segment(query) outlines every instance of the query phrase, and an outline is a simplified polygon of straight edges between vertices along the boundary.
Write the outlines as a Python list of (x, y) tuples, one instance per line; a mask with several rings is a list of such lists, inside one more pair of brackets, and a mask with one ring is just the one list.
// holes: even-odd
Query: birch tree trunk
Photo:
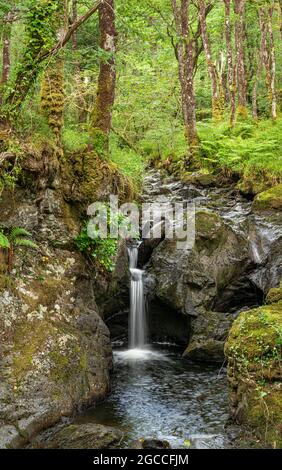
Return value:
[(112, 112), (115, 98), (116, 76), (115, 54), (116, 52), (116, 38), (114, 0), (107, 0), (107, 2), (103, 2), (99, 7), (100, 48), (104, 51), (105, 57), (101, 59), (96, 101), (94, 110), (91, 119), (91, 131), (93, 139), (94, 150), (101, 156), (107, 156), (109, 149), (109, 137), (112, 121)]
[(275, 83), (276, 79), (276, 66), (275, 49), (273, 33), (273, 28), (272, 24), (273, 20), (273, 16), (274, 6), (268, 8), (268, 33), (269, 37), (270, 59), (270, 85), (269, 89), (270, 91), (269, 95), (271, 106), (271, 116), (273, 120), (277, 120), (277, 108), (276, 87)]
[(259, 19), (261, 34), (261, 61), (264, 67), (265, 71), (265, 79), (266, 85), (268, 92), (268, 97), (271, 110), (270, 113), (273, 120), (276, 120), (277, 116), (277, 111), (276, 88), (275, 84), (276, 74), (276, 63), (274, 42), (272, 25), (273, 11), (273, 7), (267, 8), (259, 8)]
[(244, 52), (244, 29), (245, 7), (246, 0), (234, 0), (234, 10), (236, 15), (235, 26), (235, 45), (236, 51), (237, 73), (237, 82), (238, 104), (237, 112), (239, 116), (243, 118), (247, 116), (247, 91), (246, 72)]
[(217, 120), (221, 120), (223, 118), (224, 108), (224, 97), (223, 90), (219, 75), (217, 71), (216, 66), (213, 60), (209, 38), (207, 30), (206, 19), (206, 13), (205, 15), (207, 5), (205, 0), (198, 0), (202, 39), (208, 70), (209, 76), (211, 81), (212, 91), (212, 113), (213, 119)]
[(189, 14), (190, 0), (180, 0), (179, 4), (177, 0), (171, 0), (178, 39), (176, 46), (176, 54), (178, 62), (180, 87), (181, 87), (181, 93), (182, 109), (185, 129), (185, 133), (191, 158), (196, 153), (199, 141), (198, 138), (196, 126), (196, 106), (194, 86), (194, 75), (195, 59), (194, 42), (189, 33)]
[(230, 126), (233, 127), (235, 123), (236, 109), (236, 70), (234, 66), (232, 46), (231, 21), (230, 17), (231, 13), (231, 0), (224, 0), (225, 6), (225, 35), (227, 55), (228, 77), (228, 81), (230, 101)]

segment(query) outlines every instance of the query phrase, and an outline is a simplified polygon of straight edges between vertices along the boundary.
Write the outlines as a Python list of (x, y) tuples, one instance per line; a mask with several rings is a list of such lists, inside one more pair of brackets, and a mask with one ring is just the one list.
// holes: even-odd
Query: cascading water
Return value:
[(129, 265), (131, 278), (130, 287), (130, 309), (129, 332), (129, 344), (131, 349), (143, 349), (146, 343), (146, 316), (144, 292), (143, 279), (144, 271), (137, 268), (139, 244), (133, 244), (128, 247)]

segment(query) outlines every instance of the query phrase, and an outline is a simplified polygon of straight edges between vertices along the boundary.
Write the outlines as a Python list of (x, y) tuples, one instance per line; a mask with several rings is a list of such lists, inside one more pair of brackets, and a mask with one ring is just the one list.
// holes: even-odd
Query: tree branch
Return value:
[(39, 62), (43, 60), (44, 60), (51, 55), (56, 54), (56, 52), (64, 47), (79, 27), (84, 23), (97, 11), (100, 6), (100, 5), (104, 3), (104, 0), (98, 0), (94, 6), (90, 9), (85, 14), (78, 18), (79, 19), (72, 24), (71, 24), (68, 29), (65, 33), (63, 37), (48, 51), (47, 51), (40, 55), (39, 60)]

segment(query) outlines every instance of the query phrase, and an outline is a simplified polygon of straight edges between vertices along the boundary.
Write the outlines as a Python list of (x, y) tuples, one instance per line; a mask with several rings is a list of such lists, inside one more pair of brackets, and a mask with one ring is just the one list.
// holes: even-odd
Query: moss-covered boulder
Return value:
[(254, 211), (263, 211), (276, 210), (281, 211), (282, 209), (282, 184), (280, 184), (266, 191), (259, 193), (255, 198), (252, 206)]
[(282, 448), (282, 369), (281, 365), (282, 331), (282, 303), (276, 303), (241, 313), (232, 326), (225, 348), (225, 353), (228, 360), (228, 376), (230, 391), (230, 400), (232, 417), (239, 422), (247, 425), (253, 429), (264, 445), (269, 445), (276, 448)]
[(271, 304), (277, 302), (282, 302), (282, 282), (281, 282), (279, 287), (270, 289), (266, 297), (266, 302), (267, 304)]

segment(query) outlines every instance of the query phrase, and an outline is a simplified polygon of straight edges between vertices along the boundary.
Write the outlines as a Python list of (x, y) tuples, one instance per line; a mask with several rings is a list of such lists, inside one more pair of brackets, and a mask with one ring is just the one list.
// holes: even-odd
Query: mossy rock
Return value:
[(123, 439), (123, 433), (118, 428), (110, 427), (92, 423), (86, 424), (73, 424), (59, 430), (51, 439), (47, 444), (46, 448), (73, 449), (100, 449), (117, 448), (121, 443)]
[(281, 365), (282, 353), (282, 303), (276, 303), (241, 313), (232, 326), (225, 348), (225, 354), (228, 360), (228, 375), (230, 390), (230, 400), (233, 417), (238, 421), (251, 427), (265, 444), (273, 447), (282, 448), (282, 370)]
[(275, 303), (278, 302), (282, 302), (282, 280), (278, 288), (272, 288), (268, 293), (266, 299), (266, 303), (269, 304)]
[(245, 176), (238, 182), (237, 187), (237, 188), (243, 196), (254, 196), (260, 193), (269, 189), (269, 181), (266, 182), (264, 179), (261, 180), (256, 176), (255, 180), (253, 176)]
[(257, 195), (253, 203), (253, 210), (257, 211), (278, 210), (282, 210), (282, 184), (280, 184), (272, 188)]
[(228, 235), (228, 231), (221, 217), (216, 214), (217, 213), (201, 210), (196, 213), (195, 225), (196, 231), (196, 247), (200, 250), (206, 247), (209, 251), (213, 251), (226, 241)]
[(195, 172), (191, 173), (187, 172), (181, 178), (184, 183), (193, 184), (197, 186), (207, 187), (214, 186), (215, 186), (217, 182), (217, 178), (216, 175), (206, 171), (198, 171), (200, 172)]

